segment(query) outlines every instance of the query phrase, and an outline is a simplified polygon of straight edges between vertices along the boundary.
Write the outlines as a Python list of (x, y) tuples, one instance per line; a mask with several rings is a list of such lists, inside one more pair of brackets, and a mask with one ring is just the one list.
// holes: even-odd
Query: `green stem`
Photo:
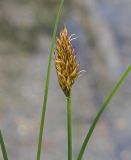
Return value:
[(112, 99), (118, 89), (121, 85), (122, 83), (129, 74), (131, 70), (131, 66), (130, 65), (121, 77), (117, 84), (115, 86), (108, 98), (106, 100), (97, 114), (88, 132), (85, 138), (80, 151), (78, 156), (77, 160), (81, 160), (82, 158), (87, 145), (92, 134), (94, 129), (95, 129), (97, 123), (101, 115), (106, 108), (109, 103)]
[(67, 128), (68, 132), (67, 130), (68, 138), (68, 160), (72, 160), (72, 131), (71, 118), (71, 96), (70, 96), (68, 97), (67, 98)]
[(1, 129), (0, 132), (0, 142), (1, 148), (3, 155), (4, 160), (8, 160), (7, 152), (6, 149), (5, 145), (2, 134)]
[(37, 160), (40, 160), (41, 158), (41, 150), (42, 142), (43, 132), (44, 126), (45, 116), (47, 101), (48, 93), (49, 85), (50, 75), (51, 69), (52, 57), (55, 41), (57, 31), (58, 25), (59, 20), (62, 9), (63, 8), (64, 0), (61, 0), (61, 1), (58, 12), (56, 17), (54, 29), (52, 39), (50, 51), (48, 62), (48, 67), (46, 79), (45, 88), (44, 96), (43, 101), (43, 108), (42, 110), (41, 121), (39, 135), (38, 145), (37, 152)]

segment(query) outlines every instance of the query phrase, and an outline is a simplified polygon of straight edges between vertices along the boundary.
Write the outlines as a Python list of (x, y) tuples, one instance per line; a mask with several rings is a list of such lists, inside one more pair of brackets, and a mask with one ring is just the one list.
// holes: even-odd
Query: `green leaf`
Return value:
[(100, 117), (110, 102), (121, 85), (125, 79), (129, 74), (131, 70), (131, 66), (130, 65), (121, 77), (117, 84), (115, 86), (111, 93), (102, 106), (98, 112), (88, 132), (85, 138), (79, 153), (77, 159), (77, 160), (81, 160), (83, 156), (85, 150), (91, 136), (93, 132)]
[(56, 35), (57, 31), (58, 25), (59, 20), (62, 9), (63, 8), (64, 0), (61, 0), (61, 1), (58, 12), (56, 18), (54, 28), (52, 39), (50, 50), (50, 52), (48, 62), (47, 76), (46, 77), (45, 89), (43, 101), (43, 106), (41, 118), (41, 123), (40, 125), (39, 138), (37, 152), (37, 160), (40, 160), (41, 158), (41, 151), (42, 143), (43, 131), (44, 127), (45, 115), (47, 103), (48, 91), (49, 87), (50, 75), (51, 70), (52, 56), (54, 48)]
[(4, 160), (8, 160), (8, 158), (6, 149), (4, 141), (1, 130), (0, 131), (0, 143), (3, 156)]

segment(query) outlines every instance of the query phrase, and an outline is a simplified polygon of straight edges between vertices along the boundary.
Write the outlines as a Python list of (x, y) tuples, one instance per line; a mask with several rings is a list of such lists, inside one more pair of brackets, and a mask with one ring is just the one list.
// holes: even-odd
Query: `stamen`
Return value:
[(80, 73), (78, 74), (82, 73), (86, 73), (88, 71), (84, 70), (82, 70), (78, 72)]
[(70, 40), (74, 35), (75, 37), (75, 34), (71, 34), (69, 38)]
[(84, 70), (80, 70), (82, 71), (79, 71), (78, 76), (78, 78), (82, 76), (82, 73), (86, 73), (88, 71)]
[(70, 41), (71, 42), (73, 40), (77, 39), (79, 37), (73, 37), (75, 38), (71, 38)]

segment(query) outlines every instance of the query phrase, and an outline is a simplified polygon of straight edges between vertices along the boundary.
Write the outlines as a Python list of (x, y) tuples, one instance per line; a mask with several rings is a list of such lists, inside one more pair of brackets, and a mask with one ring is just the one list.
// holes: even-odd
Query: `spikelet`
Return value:
[(64, 93), (67, 97), (70, 96), (71, 89), (73, 84), (75, 80), (78, 76), (79, 72), (79, 64), (76, 59), (76, 55), (73, 47), (72, 46), (71, 41), (73, 38), (71, 39), (72, 36), (69, 37), (68, 32), (66, 27), (64, 26), (63, 30), (60, 33), (59, 39), (58, 37), (57, 40), (55, 56), (55, 65), (58, 78), (59, 83)]

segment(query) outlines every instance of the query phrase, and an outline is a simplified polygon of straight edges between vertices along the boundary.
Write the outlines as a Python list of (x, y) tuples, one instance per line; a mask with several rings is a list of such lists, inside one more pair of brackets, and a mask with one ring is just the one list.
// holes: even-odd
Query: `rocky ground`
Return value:
[[(47, 64), (54, 18), (58, 4), (53, 1), (43, 1), (39, 0), (37, 4), (34, 0), (26, 1), (5, 0), (0, 2), (0, 92), (0, 127), (3, 132), (10, 159), (17, 160), (22, 160), (35, 159), (39, 128), (40, 118), (42, 107), (42, 102), (44, 91), (44, 85), (46, 74)], [(131, 25), (130, 16), (131, 2), (128, 0), (114, 1), (92, 0), (82, 0), (81, 2), (72, 0), (66, 2), (59, 30), (64, 22), (68, 26), (70, 33), (77, 33), (78, 39), (73, 42), (79, 61), (80, 59), (81, 68), (87, 71), (78, 79), (73, 88), (72, 98), (73, 130), (73, 135), (74, 157), (76, 157), (83, 139), (96, 113), (112, 89), (115, 83), (123, 72), (131, 62), (131, 49), (130, 47), (131, 33), (130, 29)], [(112, 160), (131, 160), (131, 129), (130, 125), (131, 117), (131, 89), (130, 85), (131, 79), (131, 75), (121, 87), (99, 122), (90, 141), (88, 148), (83, 159)], [(44, 138), (43, 151), (42, 155), (44, 159), (51, 160), (67, 160), (66, 109), (66, 105), (65, 98), (58, 84), (55, 70), (53, 63), (52, 68), (48, 103), (46, 115), (45, 134)], [(2, 155), (0, 151), (0, 160), (2, 160)]]

